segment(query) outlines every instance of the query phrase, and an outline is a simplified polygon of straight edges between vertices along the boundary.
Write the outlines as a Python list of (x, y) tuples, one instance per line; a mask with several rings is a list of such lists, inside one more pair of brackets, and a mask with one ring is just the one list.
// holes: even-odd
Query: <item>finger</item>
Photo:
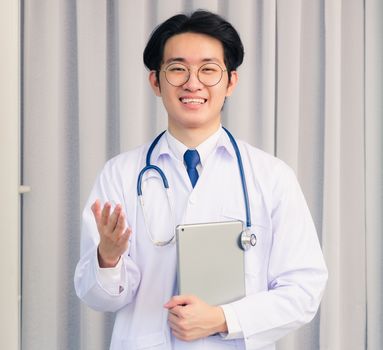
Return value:
[(125, 214), (121, 211), (118, 217), (117, 216), (117, 221), (116, 225), (114, 229), (114, 234), (119, 237), (125, 232), (125, 225), (126, 227), (125, 218)]
[(106, 202), (104, 205), (102, 212), (101, 222), (103, 225), (107, 225), (109, 221), (109, 220), (111, 205), (109, 202)]
[(174, 296), (163, 306), (168, 309), (173, 308), (178, 305), (187, 305), (195, 302), (196, 301), (196, 297), (192, 295), (177, 295), (179, 296)]
[(100, 202), (97, 198), (96, 201), (92, 204), (91, 209), (92, 211), (97, 225), (99, 225), (101, 218)]
[(168, 324), (170, 328), (174, 331), (181, 332), (182, 330), (178, 323), (177, 324), (177, 319), (168, 319)]
[(120, 204), (117, 204), (114, 209), (112, 213), (109, 218), (108, 225), (107, 223), (108, 231), (113, 233), (113, 231), (115, 231), (118, 220), (121, 213), (122, 209)]
[(187, 340), (183, 337), (185, 336), (178, 331), (173, 329), (172, 328), (172, 332), (173, 336), (180, 340), (185, 341)]
[(118, 244), (121, 245), (122, 245), (128, 242), (131, 234), (132, 234), (132, 231), (130, 227), (128, 227), (121, 235), (118, 241)]
[(127, 238), (127, 240), (129, 240), (132, 233), (132, 231), (131, 227), (127, 227), (127, 228), (124, 233), (124, 234)]
[(172, 315), (178, 318), (182, 317), (183, 316), (182, 313), (182, 309), (185, 307), (183, 306), (176, 306), (168, 310), (169, 314), (169, 318), (171, 314)]
[(177, 322), (178, 318), (179, 317), (174, 314), (175, 313), (170, 313), (169, 311), (168, 316), (168, 322), (174, 324)]
[(193, 330), (190, 326), (190, 325), (186, 320), (178, 318), (177, 317), (173, 315), (169, 315), (168, 322), (170, 328), (174, 331), (185, 334), (193, 332)]
[(173, 336), (182, 341), (186, 341), (186, 339), (184, 339), (183, 334), (179, 333), (178, 331), (172, 330), (172, 332)]

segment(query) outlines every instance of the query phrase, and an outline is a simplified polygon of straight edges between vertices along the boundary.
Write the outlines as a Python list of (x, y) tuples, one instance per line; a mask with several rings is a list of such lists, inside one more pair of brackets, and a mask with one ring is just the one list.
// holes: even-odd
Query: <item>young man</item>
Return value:
[[(327, 278), (327, 272), (311, 217), (299, 186), (293, 173), (283, 162), (243, 142), (237, 141), (242, 158), (251, 211), (252, 231), (257, 232), (257, 246), (245, 252), (246, 297), (232, 303), (218, 306), (209, 305), (194, 295), (178, 295), (176, 280), (176, 246), (173, 239), (175, 225), (224, 221), (236, 219), (246, 222), (246, 213), (236, 154), (229, 136), (221, 126), (221, 112), (225, 99), (233, 93), (238, 81), (237, 68), (243, 61), (243, 46), (235, 29), (222, 18), (209, 12), (197, 11), (190, 16), (178, 15), (167, 20), (154, 31), (144, 51), (144, 61), (149, 70), (149, 82), (155, 94), (161, 97), (168, 114), (168, 130), (154, 142), (118, 156), (108, 162), (97, 179), (83, 214), (81, 257), (76, 270), (75, 283), (77, 294), (87, 304), (96, 310), (117, 312), (110, 349), (275, 349), (275, 341), (312, 319), (317, 311)], [(137, 178), (147, 163), (148, 152), (150, 163), (160, 168), (169, 182), (168, 199), (158, 185), (162, 180), (156, 168), (145, 172), (141, 178), (145, 201), (141, 206), (137, 194)]]

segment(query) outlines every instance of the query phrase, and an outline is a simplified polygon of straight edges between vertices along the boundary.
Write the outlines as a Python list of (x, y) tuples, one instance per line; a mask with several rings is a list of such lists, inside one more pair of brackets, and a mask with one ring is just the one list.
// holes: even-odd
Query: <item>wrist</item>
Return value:
[(98, 261), (100, 269), (101, 268), (111, 268), (115, 267), (118, 263), (120, 259), (120, 256), (116, 258), (108, 258), (104, 256), (100, 253), (100, 249), (98, 246), (97, 253)]
[(225, 315), (223, 310), (220, 306), (216, 306), (215, 308), (216, 312), (216, 316), (217, 324), (215, 331), (217, 333), (224, 333), (228, 332), (228, 330)]

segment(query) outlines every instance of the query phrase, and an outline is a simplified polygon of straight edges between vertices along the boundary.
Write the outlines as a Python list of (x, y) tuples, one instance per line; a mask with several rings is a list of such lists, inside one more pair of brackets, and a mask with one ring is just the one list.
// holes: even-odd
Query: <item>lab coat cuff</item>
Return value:
[(98, 282), (105, 291), (112, 295), (118, 295), (122, 293), (124, 289), (121, 282), (122, 281), (123, 261), (122, 256), (119, 261), (115, 267), (109, 268), (100, 268), (97, 257), (96, 260), (96, 273)]
[(229, 304), (224, 304), (226, 305), (220, 305), (223, 310), (225, 317), (228, 330), (228, 332), (226, 333), (220, 333), (221, 337), (225, 340), (229, 340), (243, 338), (243, 333), (237, 317), (233, 307)]

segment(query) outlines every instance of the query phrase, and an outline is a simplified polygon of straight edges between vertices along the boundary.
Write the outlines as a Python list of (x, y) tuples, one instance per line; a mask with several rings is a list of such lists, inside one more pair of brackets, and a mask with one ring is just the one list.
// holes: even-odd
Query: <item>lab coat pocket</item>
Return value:
[(240, 347), (237, 340), (236, 339), (230, 340), (225, 340), (219, 335), (215, 335), (204, 339), (205, 343), (204, 344), (206, 349), (213, 350), (234, 350), (242, 348), (243, 347)]
[(267, 290), (267, 273), (272, 241), (272, 236), (269, 230), (262, 226), (256, 225), (252, 225), (252, 229), (251, 232), (255, 234), (257, 239), (256, 245), (245, 252), (245, 264), (246, 286), (246, 294), (249, 295), (263, 290)]
[[(257, 241), (256, 245), (244, 252), (246, 288), (246, 294), (252, 294), (258, 291), (267, 289), (267, 271), (270, 252), (272, 241), (271, 229), (269, 229), (257, 223), (254, 223), (254, 218), (252, 218), (253, 222), (251, 229), (251, 233), (256, 235)], [(245, 212), (233, 209), (231, 210), (222, 210), (220, 217), (221, 221), (239, 220), (245, 223)], [(245, 229), (246, 225), (244, 224), (243, 228)]]
[(136, 349), (136, 350), (145, 349), (150, 349), (163, 350), (167, 349), (166, 342), (166, 338), (164, 333), (162, 332), (156, 332), (158, 333), (154, 333), (143, 336), (138, 336), (137, 338), (131, 339), (126, 339), (123, 343), (123, 349), (131, 350)]

